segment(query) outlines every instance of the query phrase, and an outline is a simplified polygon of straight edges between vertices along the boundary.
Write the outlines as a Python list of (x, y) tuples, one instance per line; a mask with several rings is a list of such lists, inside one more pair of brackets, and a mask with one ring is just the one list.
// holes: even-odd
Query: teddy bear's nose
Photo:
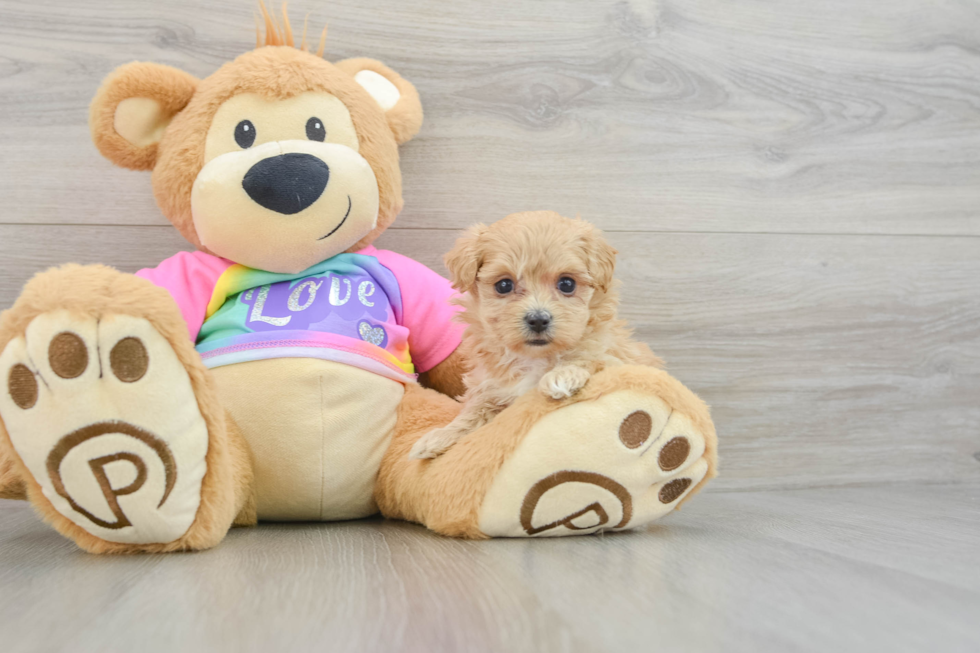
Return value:
[(329, 167), (325, 162), (313, 155), (302, 153), (287, 153), (280, 155), (266, 158), (253, 165), (244, 176), (242, 186), (251, 199), (263, 207), (283, 214), (290, 215), (300, 212), (314, 203), (321, 195), (329, 180)]

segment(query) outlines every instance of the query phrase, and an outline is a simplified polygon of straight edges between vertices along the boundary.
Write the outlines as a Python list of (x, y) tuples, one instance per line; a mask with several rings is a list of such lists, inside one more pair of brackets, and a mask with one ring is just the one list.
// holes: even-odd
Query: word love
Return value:
[(251, 307), (247, 319), (247, 326), (254, 331), (289, 329), (309, 329), (311, 325), (336, 317), (345, 322), (353, 322), (365, 316), (381, 321), (385, 320), (389, 313), (389, 302), (384, 292), (379, 291), (375, 282), (367, 276), (350, 276), (328, 275), (323, 277), (310, 277), (295, 281), (285, 281), (261, 286), (242, 293), (240, 301)]

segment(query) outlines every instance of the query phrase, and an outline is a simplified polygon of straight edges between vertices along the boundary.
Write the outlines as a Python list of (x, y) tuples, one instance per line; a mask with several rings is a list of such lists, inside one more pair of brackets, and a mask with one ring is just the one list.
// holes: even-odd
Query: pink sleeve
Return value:
[(449, 304), (449, 300), (457, 294), (452, 288), (449, 281), (422, 264), (392, 251), (370, 249), (359, 253), (375, 256), (381, 264), (392, 272), (398, 282), (402, 301), (402, 325), (409, 329), (409, 350), (417, 372), (426, 372), (445, 360), (459, 345), (465, 326), (451, 319), (462, 308)]
[(186, 323), (191, 341), (195, 341), (205, 318), (206, 310), (216, 283), (223, 273), (233, 264), (229, 261), (203, 252), (181, 252), (163, 261), (156, 268), (146, 268), (140, 270), (135, 274), (168, 291), (176, 302)]

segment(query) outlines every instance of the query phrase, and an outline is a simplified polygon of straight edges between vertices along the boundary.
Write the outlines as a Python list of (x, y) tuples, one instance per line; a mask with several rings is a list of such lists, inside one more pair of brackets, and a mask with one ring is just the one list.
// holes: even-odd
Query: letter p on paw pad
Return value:
[(24, 335), (9, 342), (0, 356), (0, 378), (5, 384), (0, 393), (0, 413), (15, 451), (56, 511), (85, 531), (108, 542), (137, 544), (168, 543), (181, 538), (193, 525), (199, 506), (208, 446), (208, 429), (198, 407), (188, 373), (167, 341), (144, 319), (113, 314), (99, 319), (58, 311), (38, 316), (28, 326)]

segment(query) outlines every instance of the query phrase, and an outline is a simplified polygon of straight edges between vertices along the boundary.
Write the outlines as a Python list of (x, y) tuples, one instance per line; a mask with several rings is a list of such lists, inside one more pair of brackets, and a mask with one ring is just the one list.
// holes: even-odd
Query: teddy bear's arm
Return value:
[(419, 382), (423, 387), (430, 388), (454, 398), (461, 396), (466, 389), (462, 379), (464, 370), (463, 358), (459, 348), (440, 363), (431, 369), (419, 375)]

